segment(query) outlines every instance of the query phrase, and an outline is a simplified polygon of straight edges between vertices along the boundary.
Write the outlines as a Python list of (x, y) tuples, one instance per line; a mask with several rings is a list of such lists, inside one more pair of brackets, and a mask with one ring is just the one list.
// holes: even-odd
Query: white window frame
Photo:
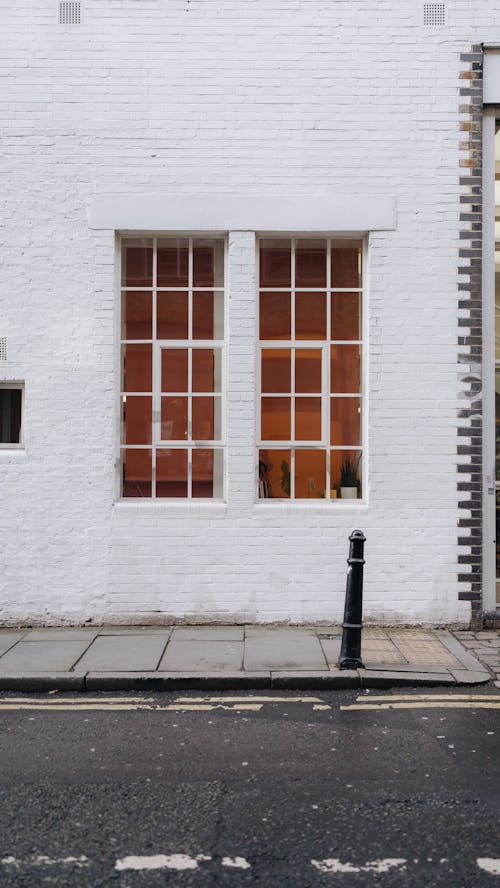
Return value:
[[(300, 235), (281, 232), (277, 234), (259, 234), (257, 238), (257, 270), (256, 275), (257, 325), (256, 374), (256, 435), (255, 500), (257, 504), (301, 504), (313, 502), (318, 505), (329, 504), (344, 508), (367, 504), (366, 454), (367, 366), (367, 295), (366, 290), (367, 268), (367, 242), (363, 234), (349, 233), (326, 235), (320, 232)], [(291, 350), (311, 348), (322, 351), (322, 433), (320, 441), (294, 441), (294, 410), (291, 404), (291, 438), (287, 441), (264, 441), (261, 437), (261, 398), (267, 395), (261, 391), (261, 355), (263, 350), (281, 348)], [(297, 292), (325, 292), (327, 297), (326, 328), (328, 337), (324, 340), (298, 340), (295, 336), (295, 294)], [(259, 453), (261, 449), (290, 450), (290, 497), (259, 498)], [(327, 241), (327, 272), (326, 287), (295, 287), (295, 253), (297, 241), (309, 240), (321, 239)], [(331, 393), (329, 377), (329, 349), (335, 345), (359, 345), (361, 364), (361, 391), (354, 393)], [(260, 340), (260, 292), (285, 292), (289, 291), (291, 298), (291, 338), (287, 340)], [(308, 499), (295, 497), (295, 450), (326, 450), (326, 496)], [(260, 242), (268, 239), (291, 241), (291, 287), (260, 287)], [(329, 441), (330, 435), (330, 407), (331, 397), (359, 397), (361, 413), (360, 421), (361, 443), (356, 445), (331, 445)], [(331, 330), (331, 297), (332, 292), (361, 293), (361, 328), (362, 338), (358, 340), (332, 340), (328, 338)], [(362, 268), (361, 287), (350, 287), (344, 288), (331, 286), (331, 243), (339, 240), (360, 240), (362, 248)], [(330, 452), (335, 450), (357, 452), (361, 454), (358, 466), (362, 497), (354, 500), (331, 497), (330, 468)], [(273, 397), (295, 397), (294, 357), (292, 357), (291, 384), (292, 392), (287, 394), (269, 393)], [(300, 393), (304, 397), (315, 397), (314, 393)]]
[(17, 381), (4, 380), (0, 382), (0, 390), (21, 390), (21, 419), (19, 437), (19, 442), (16, 443), (0, 442), (0, 450), (23, 450), (25, 446), (24, 441), (24, 423), (25, 401), (25, 382)]
[[(225, 502), (227, 486), (227, 445), (226, 428), (227, 392), (228, 280), (228, 246), (227, 237), (207, 232), (189, 235), (185, 233), (169, 232), (165, 233), (137, 232), (120, 235), (118, 246), (120, 276), (119, 297), (119, 351), (120, 355), (119, 372), (119, 454), (117, 460), (118, 476), (117, 485), (118, 501), (129, 503), (159, 503), (167, 507), (171, 504), (197, 504)], [(157, 293), (188, 292), (188, 333), (192, 333), (193, 291), (200, 292), (223, 293), (223, 339), (202, 340), (198, 339), (160, 339), (156, 338), (157, 326)], [(188, 439), (174, 440), (161, 439), (161, 351), (166, 348), (187, 349), (190, 356), (188, 360), (188, 392), (178, 393), (188, 398)], [(157, 287), (157, 253), (158, 241), (177, 238), (187, 240), (189, 245), (188, 286)], [(156, 497), (156, 454), (160, 450), (188, 450), (187, 497)], [(144, 395), (152, 397), (152, 444), (130, 445), (123, 443), (122, 432), (122, 403), (127, 394), (132, 397)], [(152, 239), (153, 245), (153, 268), (152, 287), (126, 287), (122, 285), (121, 272), (123, 257), (123, 248), (128, 240)], [(123, 293), (128, 292), (143, 292), (150, 289), (152, 293), (152, 339), (128, 340), (122, 338)], [(122, 389), (122, 348), (128, 345), (152, 345), (152, 392), (126, 392)], [(131, 450), (152, 450), (151, 497), (124, 497), (122, 490), (122, 469), (121, 452)], [(222, 286), (204, 287), (193, 284), (193, 242), (212, 239), (221, 241), (223, 245), (224, 268)], [(192, 452), (196, 449), (222, 451), (221, 496), (207, 497), (192, 497)], [(214, 440), (194, 440), (189, 437), (191, 432), (191, 407), (193, 397), (220, 397), (221, 438)], [(221, 352), (221, 378), (220, 393), (192, 392), (192, 351), (203, 348)], [(167, 392), (166, 395), (175, 397), (176, 393)], [(215, 463), (214, 459), (214, 487), (215, 483)]]

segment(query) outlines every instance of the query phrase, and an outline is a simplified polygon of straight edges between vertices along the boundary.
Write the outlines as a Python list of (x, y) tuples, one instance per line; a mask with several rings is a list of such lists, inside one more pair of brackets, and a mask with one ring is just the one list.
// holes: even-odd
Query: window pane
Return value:
[(128, 392), (152, 392), (152, 345), (140, 344), (142, 345), (127, 345), (122, 347), (123, 371), (123, 391)]
[(188, 392), (188, 349), (164, 348), (161, 352), (161, 388), (162, 392)]
[(295, 498), (305, 498), (316, 499), (325, 497), (326, 489), (326, 452), (322, 450), (295, 450)]
[(192, 439), (198, 441), (221, 440), (221, 399), (209, 397), (193, 397), (192, 402)]
[(152, 438), (152, 397), (140, 396), (136, 397), (128, 395), (122, 397), (124, 432), (122, 436), (122, 443), (127, 444), (151, 444)]
[(186, 498), (188, 494), (188, 451), (184, 449), (169, 449), (158, 448), (156, 451), (156, 497), (175, 497)]
[(193, 339), (223, 339), (224, 335), (224, 319), (223, 296), (223, 292), (193, 292)]
[(122, 479), (122, 497), (151, 497), (152, 489), (152, 453), (151, 449), (138, 450), (128, 449), (121, 451)]
[(122, 339), (152, 339), (152, 291), (138, 292), (130, 292), (125, 291), (122, 295)]
[(262, 440), (281, 440), (285, 441), (290, 440), (290, 434), (291, 424), (290, 419), (291, 399), (287, 397), (263, 397), (261, 400), (261, 436)]
[(290, 349), (263, 349), (261, 355), (261, 372), (262, 376), (261, 387), (262, 392), (269, 393), (276, 393), (280, 392), (287, 393), (291, 392), (291, 353)]
[(360, 340), (362, 337), (361, 324), (361, 301), (359, 293), (347, 293), (333, 293), (331, 296), (331, 339), (336, 340)]
[(260, 274), (260, 287), (291, 287), (291, 240), (265, 239), (260, 242), (259, 260)]
[(274, 498), (290, 498), (290, 475), (291, 457), (290, 450), (273, 450), (261, 449), (259, 452), (259, 464), (258, 468), (259, 480), (259, 499)]
[(201, 449), (197, 448), (192, 451), (192, 496), (196, 498), (222, 498), (223, 494), (223, 454), (222, 450)]
[(361, 402), (359, 398), (331, 398), (331, 444), (338, 446), (341, 445), (356, 445), (361, 443)]
[(161, 402), (161, 440), (185, 440), (188, 436), (188, 397), (162, 397)]
[(193, 392), (221, 392), (221, 387), (222, 357), (220, 349), (192, 349), (192, 388)]
[(297, 240), (295, 254), (295, 287), (325, 287), (327, 280), (327, 249), (325, 240)]
[(261, 340), (289, 340), (291, 337), (291, 297), (290, 293), (271, 292), (260, 292), (259, 320), (259, 334)]
[(361, 476), (361, 450), (353, 450), (345, 449), (343, 450), (332, 450), (330, 458), (331, 488), (336, 491), (337, 496), (346, 499), (355, 499), (362, 496), (360, 474)]
[(172, 238), (159, 240), (157, 246), (157, 287), (188, 287), (189, 252), (189, 243), (187, 239)]
[(222, 287), (224, 283), (223, 266), (224, 268), (224, 243), (220, 240), (206, 239), (208, 240), (195, 240), (193, 243), (193, 286), (198, 287)]
[(303, 397), (297, 397), (295, 400), (295, 440), (300, 441), (317, 441), (321, 440), (321, 398)]
[(188, 339), (188, 293), (162, 292), (157, 292), (157, 339)]
[(322, 293), (295, 293), (295, 334), (297, 339), (304, 340), (326, 339), (326, 294)]
[(318, 349), (295, 349), (295, 391), (298, 393), (321, 393), (322, 389), (322, 352)]
[(152, 287), (153, 253), (153, 247), (152, 240), (144, 239), (136, 239), (132, 240), (124, 240), (122, 248), (122, 285), (129, 287)]
[(20, 444), (21, 420), (22, 398), (22, 390), (19, 388), (7, 389), (9, 388), (0, 388), (0, 444)]
[(331, 287), (349, 288), (352, 287), (357, 288), (361, 288), (361, 277), (362, 243), (359, 241), (337, 240), (332, 242), (331, 259)]
[(331, 393), (357, 393), (361, 390), (360, 367), (360, 345), (339, 345), (331, 347)]

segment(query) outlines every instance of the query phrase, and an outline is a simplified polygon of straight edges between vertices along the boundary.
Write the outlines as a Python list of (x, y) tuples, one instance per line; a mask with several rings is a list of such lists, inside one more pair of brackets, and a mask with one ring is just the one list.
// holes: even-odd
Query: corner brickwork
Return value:
[(463, 387), (462, 398), (467, 399), (467, 406), (460, 410), (458, 433), (459, 507), (467, 512), (467, 516), (459, 519), (459, 564), (465, 569), (458, 576), (462, 589), (459, 593), (459, 600), (471, 601), (471, 627), (477, 629), (482, 627), (482, 438), (483, 430), (482, 407), (482, 153), (483, 85), (483, 53), (481, 44), (476, 44), (460, 57), (464, 67), (461, 73), (460, 98), (468, 102), (460, 105), (461, 150), (464, 156), (460, 159), (461, 170), (459, 276), (459, 328), (459, 362)]

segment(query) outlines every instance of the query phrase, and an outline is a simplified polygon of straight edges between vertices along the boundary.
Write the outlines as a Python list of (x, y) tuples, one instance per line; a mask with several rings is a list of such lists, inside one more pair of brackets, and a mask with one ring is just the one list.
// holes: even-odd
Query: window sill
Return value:
[(151, 500), (136, 498), (138, 499), (123, 499), (116, 501), (113, 505), (113, 510), (116, 514), (123, 515), (132, 513), (151, 514), (174, 515), (185, 514), (191, 516), (198, 515), (225, 515), (227, 511), (227, 503), (221, 500), (208, 502), (183, 500)]
[(23, 456), (27, 455), (26, 449), (21, 445), (0, 445), (0, 457)]
[(364, 500), (349, 500), (325, 500), (305, 501), (267, 500), (265, 504), (261, 501), (255, 502), (254, 507), (256, 513), (263, 514), (269, 510), (274, 510), (292, 512), (303, 510), (307, 511), (316, 510), (321, 513), (332, 510), (339, 513), (344, 510), (360, 509), (365, 511), (368, 507), (368, 503)]

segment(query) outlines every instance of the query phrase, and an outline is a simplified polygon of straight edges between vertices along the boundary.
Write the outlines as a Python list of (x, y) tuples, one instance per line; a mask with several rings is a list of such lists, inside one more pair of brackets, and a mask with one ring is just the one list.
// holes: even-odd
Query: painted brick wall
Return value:
[[(0, 336), (7, 336), (8, 361), (0, 363), (0, 379), (26, 380), (26, 452), (0, 454), (0, 621), (9, 622), (149, 621), (159, 619), (338, 620), (342, 615), (348, 533), (357, 525), (367, 533), (366, 618), (389, 622), (468, 623), (471, 601), (458, 599), (469, 588), (466, 564), (459, 564), (458, 524), (471, 515), (457, 486), (457, 415), (462, 406), (459, 338), (457, 272), (460, 245), (459, 122), (461, 55), (480, 42), (500, 43), (499, 0), (449, 0), (445, 27), (424, 28), (421, 4), (408, 0), (127, 0), (83, 0), (83, 24), (60, 28), (53, 0), (31, 0), (18, 5), (2, 1), (0, 219)], [(229, 493), (227, 505), (114, 504), (118, 370), (114, 232), (88, 229), (88, 203), (100, 193), (229, 194), (235, 191), (271, 195), (386, 194), (397, 197), (398, 229), (371, 236), (369, 284), (369, 506), (275, 505), (253, 503), (255, 323), (254, 237), (247, 232), (234, 232), (230, 238)]]

